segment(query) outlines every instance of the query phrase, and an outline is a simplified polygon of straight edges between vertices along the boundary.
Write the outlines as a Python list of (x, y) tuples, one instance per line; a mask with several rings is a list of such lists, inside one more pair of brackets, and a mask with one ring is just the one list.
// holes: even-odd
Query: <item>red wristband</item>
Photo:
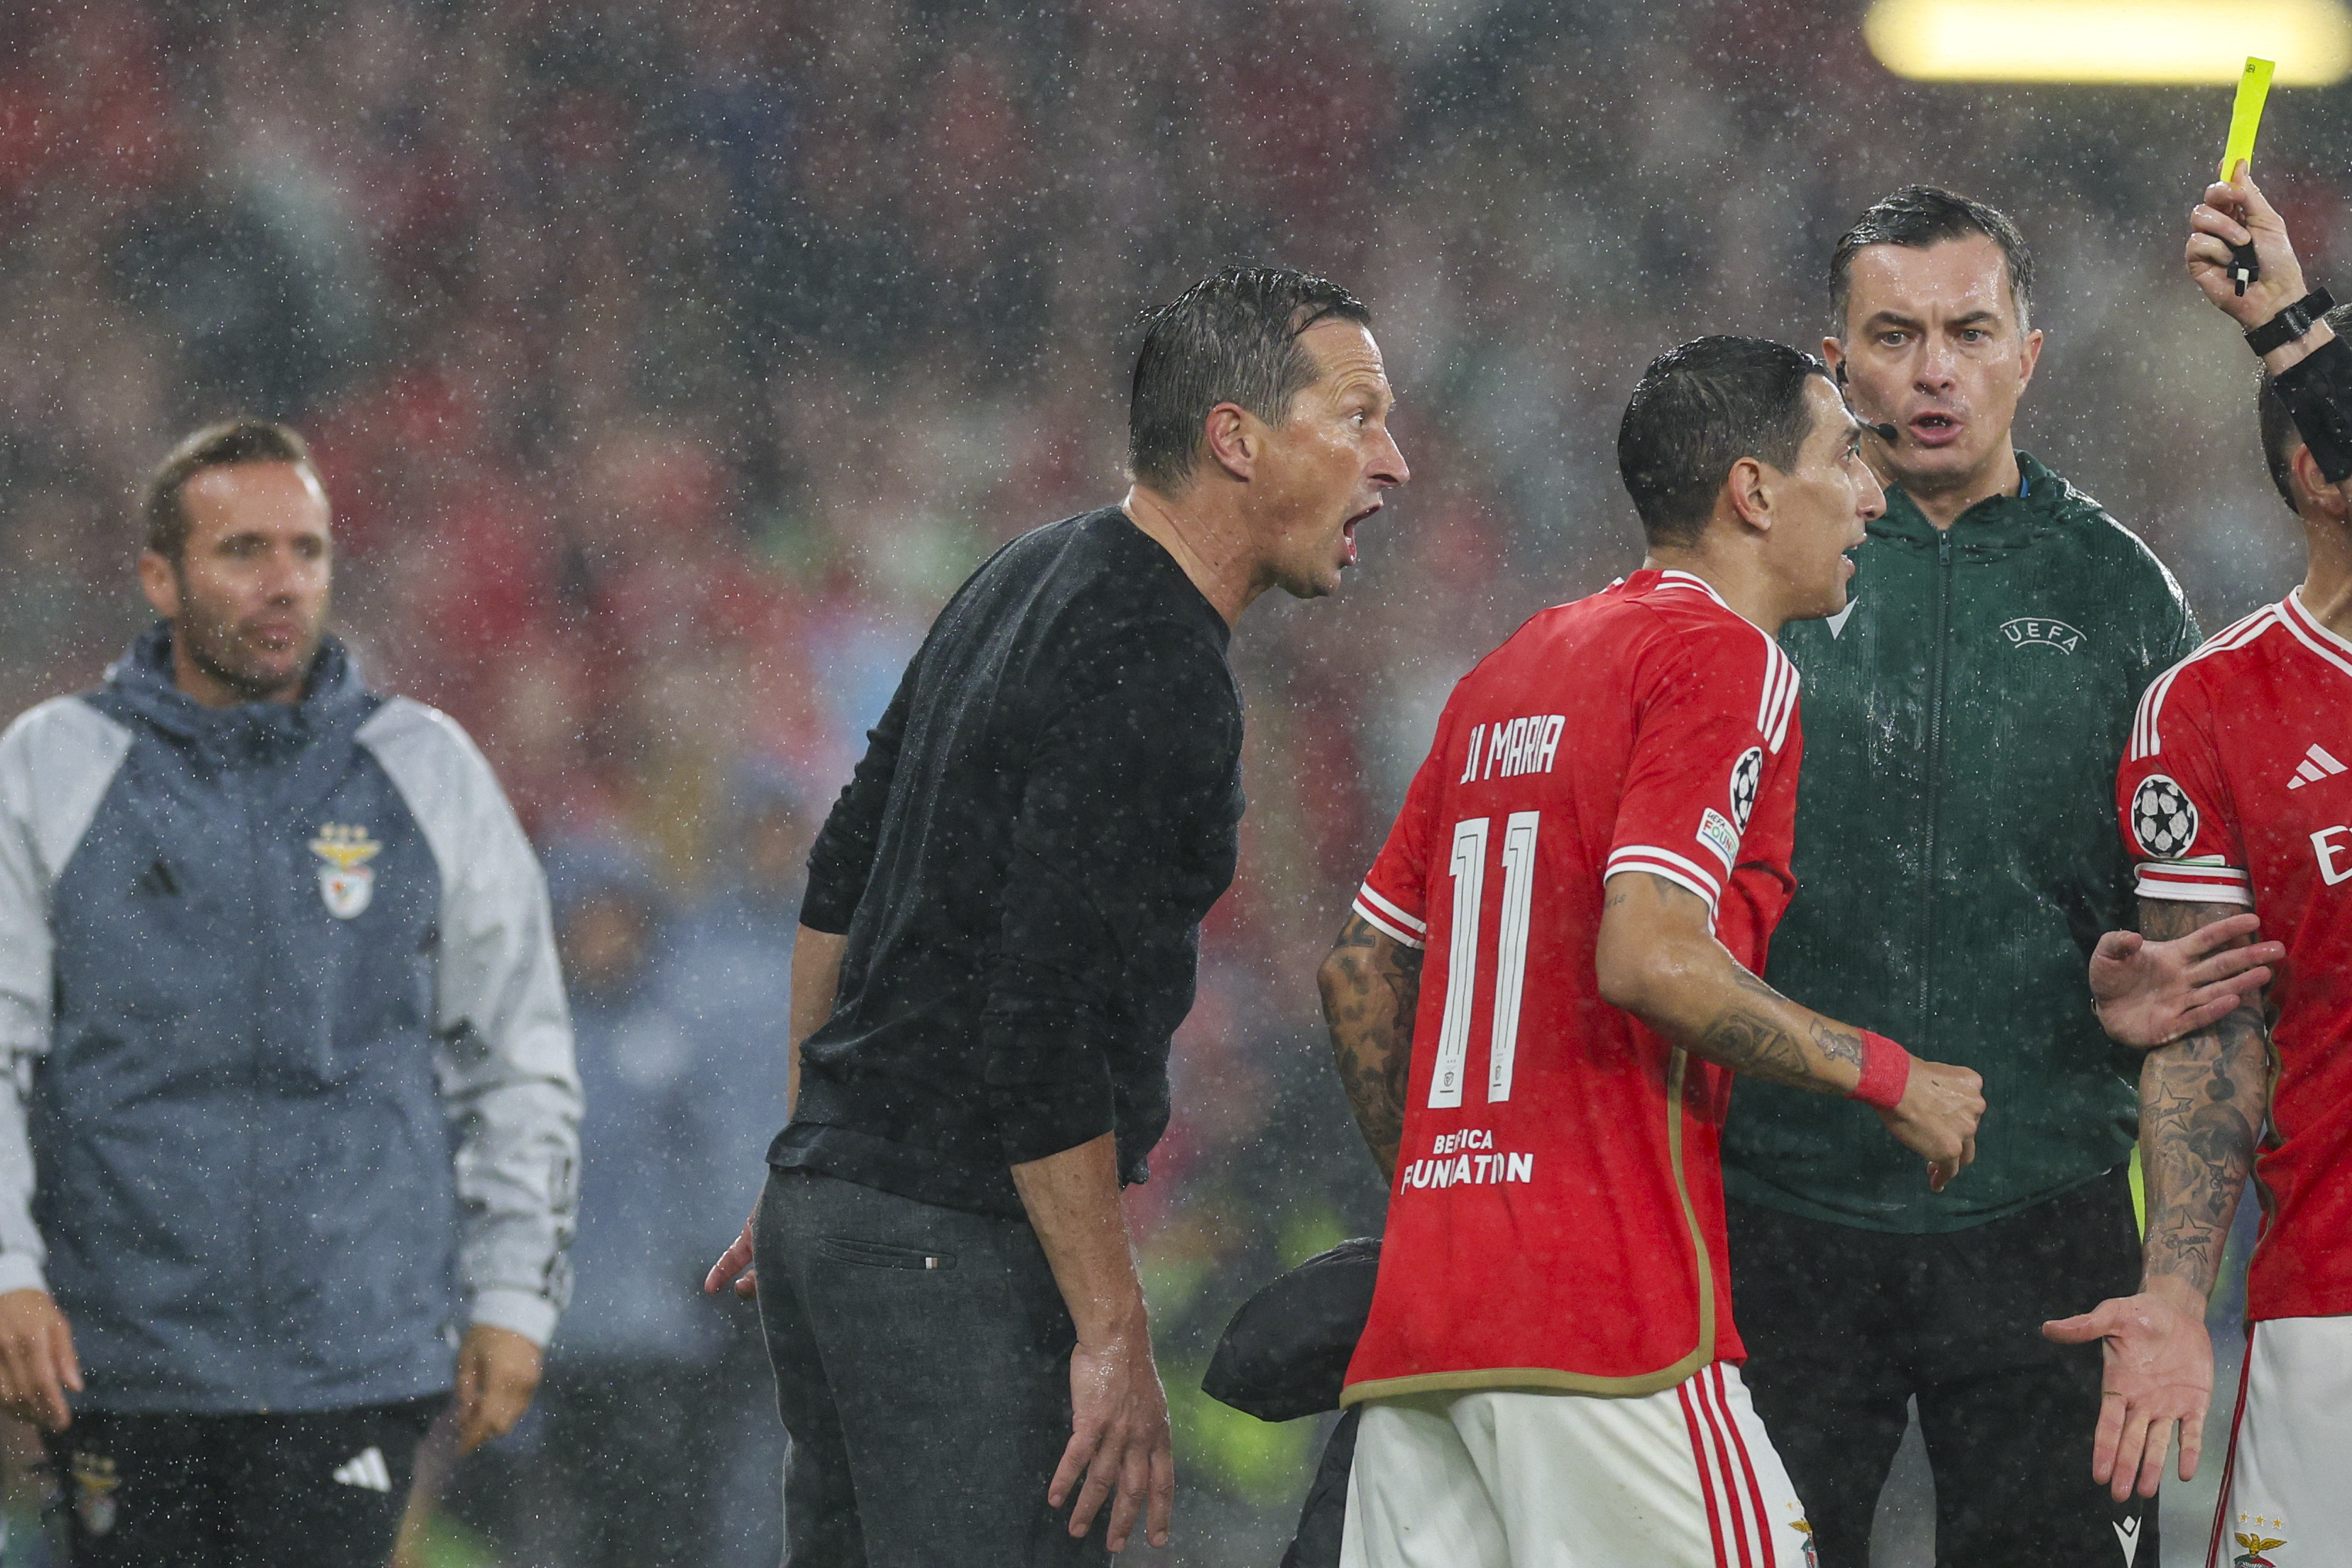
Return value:
[(1891, 1039), (1864, 1030), (1861, 1033), (1863, 1058), (1860, 1080), (1848, 1097), (1885, 1111), (1893, 1111), (1899, 1103), (1906, 1088), (1913, 1058), (1904, 1048)]

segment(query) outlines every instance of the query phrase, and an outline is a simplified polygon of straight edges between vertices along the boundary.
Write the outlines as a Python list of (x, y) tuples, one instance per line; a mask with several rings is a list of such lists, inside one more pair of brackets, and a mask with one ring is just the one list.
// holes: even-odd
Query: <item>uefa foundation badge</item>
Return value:
[(336, 918), (348, 921), (363, 913), (372, 902), (373, 873), (366, 863), (379, 853), (383, 846), (373, 839), (364, 827), (330, 823), (323, 825), (308, 847), (324, 862), (317, 870), (324, 906)]

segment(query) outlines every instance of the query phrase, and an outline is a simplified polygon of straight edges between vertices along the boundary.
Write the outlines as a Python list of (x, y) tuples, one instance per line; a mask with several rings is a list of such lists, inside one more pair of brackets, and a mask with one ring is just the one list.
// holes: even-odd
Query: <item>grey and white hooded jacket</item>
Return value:
[(205, 709), (173, 686), (168, 627), (140, 638), (98, 691), (36, 706), (0, 735), (0, 1042), (15, 1092), (0, 1088), (0, 1291), (47, 1286), (71, 1323), (89, 1386), (78, 1406), (121, 1411), (316, 1411), (404, 1399), (450, 1387), (453, 1336), (465, 1322), (498, 1324), (545, 1343), (568, 1296), (580, 1104), (571, 1032), (540, 864), (484, 758), (455, 723), (428, 706), (369, 692), (338, 644), (323, 646), (302, 703)]

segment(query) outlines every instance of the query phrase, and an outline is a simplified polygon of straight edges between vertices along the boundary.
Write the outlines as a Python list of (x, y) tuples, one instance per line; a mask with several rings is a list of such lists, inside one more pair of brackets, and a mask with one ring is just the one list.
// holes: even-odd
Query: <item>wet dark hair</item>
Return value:
[(182, 493), (191, 478), (205, 469), (252, 462), (288, 463), (312, 467), (309, 446), (298, 433), (280, 423), (242, 417), (204, 427), (183, 439), (163, 460), (146, 484), (139, 507), (147, 549), (178, 563), (185, 548), (189, 526)]
[(1134, 372), (1129, 421), (1129, 465), (1135, 480), (1167, 493), (1181, 489), (1194, 471), (1208, 413), (1221, 402), (1234, 402), (1269, 423), (1280, 423), (1296, 394), (1315, 381), (1317, 367), (1297, 339), (1319, 321), (1336, 319), (1370, 325), (1370, 309), (1342, 287), (1328, 279), (1285, 268), (1227, 267), (1187, 290), (1171, 304), (1149, 315)]
[(1653, 361), (1637, 384), (1622, 418), (1617, 444), (1620, 473), (1652, 546), (1688, 547), (1699, 541), (1732, 465), (1751, 456), (1785, 472), (1793, 467), (1812, 423), (1803, 398), (1808, 379), (1831, 375), (1825, 364), (1814, 356), (1769, 340), (1712, 335), (1680, 346)]
[(2034, 278), (2033, 259), (2020, 231), (2007, 215), (1990, 205), (1931, 186), (1913, 184), (1896, 190), (1868, 208), (1837, 241), (1829, 271), (1835, 336), (1843, 337), (1854, 256), (1863, 249), (1885, 244), (1923, 249), (1942, 242), (1979, 235), (1991, 239), (2002, 252), (2021, 329), (2028, 321)]
[[(2257, 413), (2263, 453), (2269, 474), (2283, 500), (2291, 511), (2296, 511), (2292, 481), (2292, 460), (2294, 450), (2305, 443), (2275, 387), (2273, 377), (2265, 370), (2259, 376), (2256, 397)], [(2340, 336), (2352, 340), (2352, 303), (2330, 308), (2322, 319)]]

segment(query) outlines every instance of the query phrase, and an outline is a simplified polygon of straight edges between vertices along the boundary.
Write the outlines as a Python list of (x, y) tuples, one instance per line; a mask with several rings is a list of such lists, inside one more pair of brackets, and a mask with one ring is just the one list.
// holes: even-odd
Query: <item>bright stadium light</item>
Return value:
[(2352, 15), (2339, 0), (1875, 0), (1864, 23), (1865, 39), (1878, 60), (1896, 75), (1917, 79), (2100, 84), (2150, 83), (2225, 85), (2235, 81), (2249, 55), (2276, 60), (2279, 86), (2332, 85), (2352, 73)]

